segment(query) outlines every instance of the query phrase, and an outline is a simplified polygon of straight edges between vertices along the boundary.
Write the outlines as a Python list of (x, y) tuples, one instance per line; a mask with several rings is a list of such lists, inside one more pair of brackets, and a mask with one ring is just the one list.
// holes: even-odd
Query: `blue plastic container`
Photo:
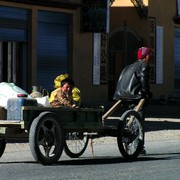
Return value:
[(26, 94), (20, 94), (16, 95), (19, 97), (15, 98), (10, 98), (7, 103), (7, 120), (15, 120), (20, 121), (21, 119), (21, 107), (24, 106), (37, 106), (37, 100), (32, 98), (28, 98)]

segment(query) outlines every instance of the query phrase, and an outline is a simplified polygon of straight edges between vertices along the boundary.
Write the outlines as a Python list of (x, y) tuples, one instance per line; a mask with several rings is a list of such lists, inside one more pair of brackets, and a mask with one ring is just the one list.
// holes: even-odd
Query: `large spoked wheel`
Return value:
[(82, 132), (69, 132), (71, 133), (67, 133), (65, 139), (66, 139), (65, 143), (64, 150), (67, 155), (72, 158), (77, 158), (81, 156), (85, 151), (87, 147), (89, 140), (89, 136), (86, 134)]
[(6, 146), (6, 140), (4, 139), (0, 139), (0, 158), (2, 156), (5, 150)]
[(62, 154), (63, 149), (64, 145), (64, 135), (63, 128), (60, 122), (59, 122), (54, 114), (50, 112), (44, 112), (39, 115), (32, 123), (30, 128), (29, 137), (30, 148), (33, 156), (35, 160), (43, 164), (44, 165), (49, 165), (54, 163), (57, 162)]
[(136, 159), (142, 150), (143, 149), (144, 141), (144, 129), (142, 125), (142, 121), (140, 116), (139, 115), (136, 111), (128, 110), (130, 111), (126, 111), (122, 116), (122, 123), (119, 123), (118, 128), (118, 132), (117, 141), (119, 149), (122, 155), (126, 160), (131, 161)]

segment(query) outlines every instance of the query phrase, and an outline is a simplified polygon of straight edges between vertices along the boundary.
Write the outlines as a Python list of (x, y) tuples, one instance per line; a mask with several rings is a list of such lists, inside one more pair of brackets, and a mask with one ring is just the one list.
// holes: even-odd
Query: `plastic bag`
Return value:
[(61, 81), (67, 78), (69, 78), (69, 75), (67, 74), (62, 74), (58, 76), (54, 79), (54, 86), (55, 88), (59, 88), (61, 85)]
[(80, 106), (81, 102), (81, 95), (80, 90), (76, 87), (74, 87), (72, 91), (72, 95), (74, 103), (75, 104), (79, 106)]
[(17, 86), (13, 83), (2, 82), (1, 84), (0, 82), (0, 106), (5, 107), (3, 108), (7, 108), (7, 102), (9, 98), (17, 97), (17, 94), (25, 94), (29, 96), (27, 97), (30, 97), (28, 93), (24, 90)]
[(30, 95), (32, 98), (36, 98), (40, 97), (49, 96), (49, 94), (48, 90), (44, 89), (41, 88), (43, 87), (39, 88), (37, 86), (33, 86), (33, 87), (32, 91)]
[(34, 98), (37, 100), (38, 104), (42, 106), (49, 107), (51, 106), (48, 99), (49, 99), (49, 96), (43, 96), (45, 97), (40, 97)]

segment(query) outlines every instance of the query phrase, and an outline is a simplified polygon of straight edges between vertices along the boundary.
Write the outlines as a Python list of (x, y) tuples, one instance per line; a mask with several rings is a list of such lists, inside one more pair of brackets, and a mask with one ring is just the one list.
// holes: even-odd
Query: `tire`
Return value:
[(63, 128), (60, 122), (59, 123), (54, 113), (49, 112), (45, 112), (40, 114), (37, 118), (35, 118), (31, 125), (29, 135), (29, 139), (30, 149), (33, 156), (36, 161), (41, 163), (44, 165), (50, 165), (58, 161), (62, 153), (64, 145), (64, 133)]
[(142, 125), (142, 120), (138, 113), (137, 112), (132, 110), (127, 110), (122, 116), (122, 122), (119, 122), (118, 128), (118, 132), (117, 139), (118, 147), (123, 157), (128, 161), (132, 161), (136, 159), (142, 150), (143, 149), (144, 141), (144, 129)]
[(89, 141), (89, 137), (88, 135), (84, 135), (83, 131), (82, 133), (78, 132), (70, 132), (72, 133), (67, 133), (65, 139), (66, 139), (65, 142), (64, 150), (66, 154), (67, 155), (72, 158), (77, 158), (81, 156), (85, 151), (87, 147)]
[(6, 140), (4, 139), (0, 139), (0, 158), (1, 158), (5, 150), (6, 146)]

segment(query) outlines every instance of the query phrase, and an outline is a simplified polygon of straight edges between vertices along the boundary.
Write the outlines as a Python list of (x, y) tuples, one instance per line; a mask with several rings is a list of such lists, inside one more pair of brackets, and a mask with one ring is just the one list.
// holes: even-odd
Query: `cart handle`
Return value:
[(138, 112), (143, 106), (145, 102), (145, 99), (141, 99), (138, 104), (135, 108), (134, 111)]
[[(106, 113), (102, 116), (102, 119), (103, 121), (107, 119), (117, 108), (120, 104), (122, 100), (118, 100)], [(135, 107), (134, 111), (138, 112), (143, 106), (145, 102), (145, 99), (141, 99), (136, 107)]]
[(107, 119), (108, 117), (109, 116), (113, 113), (120, 104), (122, 100), (118, 100), (106, 113), (102, 116), (102, 119), (103, 121)]

